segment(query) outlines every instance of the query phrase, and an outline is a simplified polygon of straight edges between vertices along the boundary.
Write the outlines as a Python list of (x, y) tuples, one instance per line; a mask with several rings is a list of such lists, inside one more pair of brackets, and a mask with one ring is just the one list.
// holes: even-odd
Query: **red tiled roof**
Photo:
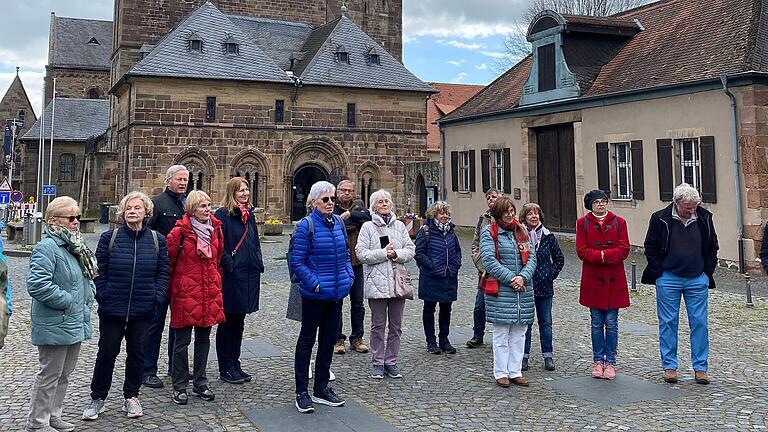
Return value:
[(428, 83), (440, 93), (431, 95), (427, 102), (427, 129), (428, 133), (427, 142), (427, 147), (428, 151), (439, 151), (440, 143), (439, 129), (435, 122), (452, 111), (485, 87), (481, 85), (451, 84), (443, 83)]
[[(717, 77), (722, 74), (730, 74), (751, 71), (768, 71), (768, 11), (763, 6), (763, 0), (662, 0), (615, 15), (611, 20), (628, 22), (637, 19), (645, 29), (632, 37), (617, 54), (602, 67), (591, 85), (581, 96), (596, 96), (631, 90), (636, 90)], [(524, 84), (528, 77), (531, 58), (527, 57), (492, 83), (485, 89), (445, 118), (450, 120), (505, 111), (516, 107)], [(593, 16), (581, 20), (595, 20)], [(572, 15), (567, 20), (576, 20)]]

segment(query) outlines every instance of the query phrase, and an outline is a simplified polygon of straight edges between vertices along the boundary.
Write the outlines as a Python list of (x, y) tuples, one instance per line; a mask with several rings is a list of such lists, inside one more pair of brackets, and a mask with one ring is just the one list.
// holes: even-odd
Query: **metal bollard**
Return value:
[(752, 298), (751, 277), (749, 273), (744, 273), (746, 289), (746, 307), (752, 307), (754, 306)]
[(634, 293), (635, 292), (637, 291), (636, 270), (637, 264), (635, 260), (632, 260), (631, 265), (631, 289)]

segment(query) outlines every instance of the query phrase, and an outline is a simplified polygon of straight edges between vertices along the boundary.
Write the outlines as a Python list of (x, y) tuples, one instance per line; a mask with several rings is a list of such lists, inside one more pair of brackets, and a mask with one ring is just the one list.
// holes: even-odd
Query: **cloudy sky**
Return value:
[[(503, 38), (518, 20), (530, 0), (485, 0), (481, 2), (468, 2), (464, 0), (404, 0), (404, 64), (423, 81), (452, 82), (475, 84), (486, 84), (496, 78), (495, 61), (501, 55)], [(36, 112), (40, 111), (42, 85), (47, 59), (50, 13), (55, 12), (59, 16), (111, 20), (113, 13), (113, 0), (27, 0), (23, 1), (3, 1), (3, 12), (0, 21), (0, 98), (4, 94), (15, 74), (15, 67), (21, 67), (20, 75)]]

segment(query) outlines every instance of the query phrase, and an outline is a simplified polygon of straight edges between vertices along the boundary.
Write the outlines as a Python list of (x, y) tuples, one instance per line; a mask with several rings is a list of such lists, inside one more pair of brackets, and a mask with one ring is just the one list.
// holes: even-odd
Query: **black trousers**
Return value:
[(122, 319), (104, 316), (100, 316), (99, 325), (100, 335), (98, 343), (98, 350), (91, 383), (91, 398), (105, 400), (111, 386), (116, 358), (120, 352), (122, 341), (125, 337), (126, 345), (125, 379), (123, 386), (123, 394), (126, 399), (138, 396), (143, 374), (144, 362), (144, 348), (151, 320), (147, 319), (126, 321)]
[[(148, 336), (146, 341), (144, 350), (145, 354), (144, 365), (144, 376), (154, 376), (158, 375), (158, 363), (160, 352), (163, 332), (166, 327), (166, 318), (169, 306), (169, 300), (166, 300), (163, 304), (156, 307), (155, 317), (151, 322), (148, 332)], [(175, 343), (174, 338), (174, 329), (168, 327), (168, 344), (167, 348), (168, 360), (168, 373), (171, 374), (172, 366), (173, 348)]]
[[(175, 335), (175, 343), (173, 353), (173, 358), (171, 375), (174, 390), (180, 391), (186, 389), (189, 381), (188, 347), (191, 342), (193, 327), (186, 327), (174, 329)], [(206, 369), (210, 345), (210, 335), (212, 327), (194, 327), (195, 338), (194, 340), (193, 383), (194, 387), (200, 387), (208, 384), (206, 373)]]
[(313, 348), (316, 338), (318, 342), (314, 375), (315, 379), (313, 389), (315, 391), (324, 390), (328, 385), (333, 354), (333, 349), (336, 339), (342, 303), (341, 301), (328, 301), (316, 300), (302, 297), (302, 320), (300, 332), (296, 347), (294, 368), (297, 394), (308, 391), (308, 371)]
[(216, 334), (216, 349), (220, 375), (231, 370), (231, 369), (240, 367), (240, 358), (244, 327), (244, 322), (246, 314), (235, 314), (225, 313), (226, 322), (219, 323)]
[[(422, 320), (423, 318), (423, 326), (427, 343), (433, 343), (436, 341), (435, 336), (435, 320), (434, 315), (438, 302), (424, 301)], [(448, 341), (452, 302), (440, 302), (439, 315), (439, 332), (438, 336), (439, 340), (439, 346), (441, 346)]]
[[(350, 320), (351, 330), (349, 338), (350, 342), (356, 339), (361, 339), (364, 335), (364, 318), (365, 314), (364, 299), (364, 282), (363, 265), (353, 266), (354, 277), (354, 281), (349, 293), (350, 307)], [(346, 336), (343, 332), (343, 307), (340, 314), (337, 340), (345, 340)]]

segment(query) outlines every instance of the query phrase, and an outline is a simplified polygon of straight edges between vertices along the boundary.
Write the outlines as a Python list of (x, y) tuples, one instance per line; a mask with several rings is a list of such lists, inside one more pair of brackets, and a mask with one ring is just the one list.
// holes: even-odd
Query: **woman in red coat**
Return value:
[(173, 402), (180, 405), (186, 405), (188, 400), (186, 390), (189, 379), (188, 353), (193, 327), (195, 331), (193, 380), (193, 393), (205, 400), (212, 400), (216, 397), (207, 385), (206, 368), (210, 343), (209, 339), (212, 327), (225, 320), (222, 292), (222, 282), (218, 267), (223, 250), (223, 238), (221, 230), (221, 222), (211, 215), (210, 197), (202, 191), (194, 190), (187, 196), (185, 206), (186, 213), (169, 234), (167, 240), (170, 262), (170, 298), (171, 320), (170, 326), (175, 332), (172, 366)]
[(626, 220), (607, 210), (608, 196), (603, 190), (594, 190), (586, 194), (584, 199), (585, 207), (591, 211), (577, 221), (576, 230), (576, 250), (578, 256), (583, 262), (580, 290), (580, 304), (590, 308), (591, 318), (591, 334), (594, 364), (592, 372), (593, 377), (614, 380), (616, 373), (615, 369), (618, 338), (618, 310), (629, 306), (629, 296), (624, 266), (623, 262), (629, 255), (629, 243)]

